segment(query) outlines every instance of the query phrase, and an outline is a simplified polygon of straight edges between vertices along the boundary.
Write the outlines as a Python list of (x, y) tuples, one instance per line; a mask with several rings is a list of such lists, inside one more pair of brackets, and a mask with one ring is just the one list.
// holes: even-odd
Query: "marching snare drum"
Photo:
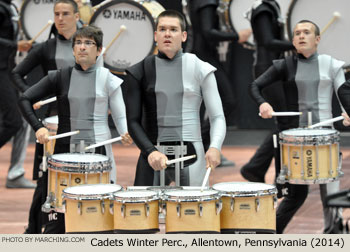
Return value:
[(111, 184), (97, 184), (95, 185), (83, 185), (65, 188), (63, 191), (62, 196), (64, 201), (65, 225), (66, 233), (113, 233), (114, 225), (112, 212), (113, 202), (113, 193), (120, 191), (123, 188), (119, 185)]
[[(56, 115), (57, 116), (52, 116), (44, 119), (43, 121), (43, 125), (48, 129), (50, 137), (51, 136), (56, 135), (58, 126), (58, 116)], [(50, 140), (45, 146), (45, 152), (51, 155), (54, 153), (54, 149), (56, 140), (54, 139), (52, 140)]]
[(104, 34), (104, 47), (106, 48), (104, 62), (106, 67), (115, 72), (123, 72), (126, 68), (139, 62), (149, 55), (153, 53), (155, 49), (154, 37), (155, 25), (154, 20), (164, 9), (158, 2), (154, 1), (113, 0), (109, 3), (104, 5), (97, 10), (91, 18), (90, 23), (101, 28)]
[(328, 183), (337, 180), (342, 175), (339, 154), (339, 132), (333, 129), (320, 128), (318, 129), (308, 129), (299, 128), (282, 131), (280, 135), (281, 167), (281, 172), (277, 179), (278, 184), (288, 182), (294, 184), (319, 184)]
[(62, 191), (67, 187), (76, 186), (86, 184), (106, 184), (110, 183), (109, 173), (112, 169), (110, 159), (106, 156), (98, 154), (84, 153), (66, 153), (62, 154), (55, 154), (49, 157), (48, 158), (48, 200), (50, 203), (52, 208), (55, 208), (57, 212), (62, 212)]
[[(26, 37), (30, 39), (34, 38), (45, 26), (48, 22), (50, 20), (54, 21), (54, 7), (55, 1), (33, 0), (24, 1), (20, 11), (20, 21), (22, 29)], [(40, 35), (35, 41), (38, 42), (43, 42), (47, 40), (49, 36), (50, 29), (49, 27), (44, 31)]]
[[(348, 13), (350, 6), (350, 1), (339, 0), (323, 1), (321, 6), (319, 0), (292, 0), (288, 11), (287, 24), (289, 38), (291, 39), (292, 37), (293, 30), (297, 22), (304, 19), (311, 20), (317, 24), (321, 31), (328, 25), (328, 29), (321, 35), (321, 43), (318, 44), (317, 50), (319, 54), (325, 54), (330, 55), (336, 59), (344, 61), (349, 64), (350, 62), (350, 50), (348, 49), (350, 42), (350, 36), (347, 35), (350, 24), (350, 19)], [(334, 20), (337, 16), (335, 15), (340, 13), (340, 17)], [(317, 11), (315, 11), (315, 6), (317, 6)], [(329, 24), (333, 20), (334, 22)]]
[(224, 233), (276, 233), (276, 216), (277, 194), (276, 186), (261, 183), (245, 182), (225, 182), (213, 185), (213, 189), (219, 191), (222, 199), (221, 224), (221, 232)]
[(157, 192), (146, 190), (135, 190), (133, 191), (126, 191), (118, 192), (114, 193), (114, 229), (116, 233), (154, 233), (159, 232), (159, 224), (158, 220), (159, 208), (158, 202), (159, 198)]
[(164, 191), (164, 200), (166, 205), (164, 209), (166, 217), (166, 233), (220, 233), (220, 219), (221, 203), (219, 193), (214, 190), (196, 190), (186, 190)]

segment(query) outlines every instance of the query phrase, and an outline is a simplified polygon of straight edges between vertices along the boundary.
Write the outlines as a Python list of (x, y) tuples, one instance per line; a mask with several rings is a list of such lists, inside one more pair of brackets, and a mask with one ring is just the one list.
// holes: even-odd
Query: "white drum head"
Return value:
[(63, 191), (63, 197), (67, 198), (76, 199), (84, 199), (105, 198), (112, 198), (114, 193), (121, 190), (123, 188), (119, 185), (113, 184), (88, 184), (86, 185), (82, 185), (70, 187), (65, 188)]
[(262, 183), (248, 182), (222, 182), (224, 183), (220, 183), (213, 185), (213, 189), (219, 191), (223, 194), (226, 195), (230, 195), (234, 194), (236, 196), (241, 196), (246, 197), (244, 196), (268, 195), (277, 193), (276, 187), (272, 185)]
[(152, 200), (156, 200), (159, 198), (157, 193), (153, 191), (145, 190), (135, 190), (133, 191), (125, 191), (117, 192), (113, 194), (115, 201), (120, 202), (126, 203), (131, 202), (144, 202)]
[(288, 23), (287, 21), (289, 37), (292, 38), (293, 29), (297, 22), (304, 19), (310, 20), (316, 23), (322, 31), (335, 15), (340, 14), (340, 17), (335, 20), (321, 36), (321, 40), (318, 46), (318, 54), (327, 54), (339, 60), (345, 61), (348, 65), (350, 62), (350, 52), (349, 47), (350, 41), (350, 37), (348, 33), (350, 25), (350, 18), (347, 11), (350, 9), (350, 1), (342, 0), (322, 1), (322, 5), (319, 0), (293, 0), (290, 6), (288, 16)]
[(328, 129), (324, 128), (318, 129), (310, 129), (296, 128), (298, 129), (293, 129), (282, 131), (282, 135), (299, 137), (306, 136), (304, 137), (313, 136), (323, 136), (332, 135), (336, 134), (337, 131), (333, 129)]
[[(111, 70), (117, 72), (123, 72), (127, 68), (139, 62), (149, 55), (153, 53), (155, 47), (154, 38), (154, 19), (148, 10), (136, 1), (122, 0), (115, 0), (99, 8), (91, 18), (90, 23), (98, 27), (100, 27), (104, 34), (103, 45), (106, 49), (104, 60), (105, 66)], [(110, 45), (113, 40), (119, 33), (118, 38)], [(122, 27), (127, 28), (123, 31), (121, 31)]]
[(65, 153), (61, 154), (55, 154), (51, 156), (51, 159), (59, 162), (66, 163), (64, 162), (81, 163), (87, 163), (102, 162), (106, 162), (110, 159), (108, 157), (103, 155), (98, 154), (84, 153), (86, 154), (78, 153)]
[[(47, 25), (49, 20), (54, 21), (54, 5), (55, 1), (30, 0), (24, 1), (20, 11), (21, 19), (20, 17), (21, 26), (25, 35), (28, 39), (32, 39)], [(41, 33), (41, 35), (34, 41), (39, 42), (43, 42), (47, 40), (49, 36), (50, 28), (51, 30), (51, 25)]]
[(57, 131), (58, 123), (58, 116), (56, 115), (57, 116), (52, 116), (44, 119), (43, 122), (44, 126), (48, 128), (49, 129), (56, 131)]
[(167, 201), (172, 201), (176, 202), (185, 201), (191, 202), (194, 201), (207, 201), (217, 199), (219, 196), (218, 192), (214, 190), (209, 190), (207, 189), (202, 191), (200, 190), (185, 190), (165, 191), (164, 194), (164, 199)]

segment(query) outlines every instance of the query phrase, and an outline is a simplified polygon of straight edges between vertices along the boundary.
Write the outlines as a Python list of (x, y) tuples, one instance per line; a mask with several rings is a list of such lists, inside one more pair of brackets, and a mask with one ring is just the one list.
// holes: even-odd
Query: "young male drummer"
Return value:
[[(270, 104), (266, 102), (262, 95), (262, 89), (279, 80), (283, 81), (288, 111), (300, 111), (304, 113), (299, 117), (295, 117), (289, 121), (289, 128), (304, 127), (308, 125), (308, 112), (312, 112), (312, 123), (316, 123), (332, 118), (332, 101), (333, 89), (340, 97), (344, 92), (342, 86), (345, 80), (344, 73), (342, 67), (344, 63), (335, 59), (328, 55), (319, 55), (317, 52), (317, 47), (320, 41), (320, 34), (318, 26), (309, 20), (301, 20), (295, 27), (293, 33), (293, 44), (299, 54), (280, 60), (275, 60), (272, 66), (251, 84), (251, 94), (259, 106), (259, 110), (263, 118), (271, 118), (273, 110)], [(305, 200), (308, 193), (308, 185), (295, 185), (290, 185), (288, 195), (286, 195), (277, 210), (277, 233), (282, 233), (284, 229)], [(323, 205), (324, 221), (324, 233), (336, 232), (335, 224), (337, 215), (336, 211), (325, 206), (325, 199), (328, 194), (339, 191), (339, 181), (320, 185), (320, 192)], [(342, 105), (348, 107), (350, 103), (349, 99), (343, 101)]]
[[(57, 139), (54, 153), (58, 153), (79, 152), (82, 147), (107, 140), (111, 138), (108, 122), (108, 111), (110, 110), (118, 131), (123, 137), (123, 144), (131, 143), (131, 140), (127, 133), (127, 128), (124, 102), (120, 85), (123, 81), (110, 73), (108, 69), (96, 66), (96, 59), (100, 55), (102, 48), (102, 32), (99, 28), (88, 26), (80, 29), (73, 35), (73, 52), (76, 63), (74, 67), (66, 67), (56, 71), (52, 71), (40, 81), (29, 89), (21, 96), (19, 104), (22, 112), (25, 118), (35, 130), (37, 139), (42, 144), (48, 142), (48, 138), (49, 134), (48, 130), (36, 116), (32, 105), (45, 97), (52, 95), (57, 96), (57, 105), (59, 122), (57, 134), (78, 130), (81, 132), (77, 135)], [(59, 218), (58, 222), (54, 225), (47, 225), (44, 233), (64, 233), (64, 218)], [(114, 161), (111, 144), (96, 148), (97, 153), (106, 154), (114, 164)], [(85, 146), (80, 146), (83, 140)]]
[[(215, 168), (220, 162), (220, 152), (226, 131), (225, 120), (214, 74), (215, 68), (209, 64), (198, 59), (195, 55), (182, 52), (181, 44), (187, 39), (184, 16), (177, 12), (170, 9), (161, 13), (157, 18), (155, 36), (159, 51), (158, 55), (149, 56), (139, 63), (127, 69), (127, 115), (129, 132), (141, 152), (138, 163), (134, 185), (143, 186), (159, 185), (159, 171), (165, 169), (166, 175), (170, 177), (166, 184), (174, 180), (170, 173), (174, 170), (166, 167), (167, 156), (160, 152), (157, 148), (165, 150), (170, 146), (175, 149), (180, 148), (183, 155), (196, 154), (198, 158), (181, 170), (180, 186), (201, 186), (207, 167)], [(207, 108), (211, 124), (211, 143), (208, 151), (204, 154), (200, 128), (199, 109), (203, 99)], [(145, 120), (141, 124), (141, 118)]]
[[(32, 70), (38, 66), (42, 68), (44, 75), (47, 75), (48, 71), (60, 69), (63, 67), (74, 66), (75, 61), (72, 50), (72, 43), (71, 39), (74, 33), (76, 32), (79, 18), (78, 9), (76, 2), (72, 0), (58, 0), (54, 5), (54, 20), (55, 26), (58, 32), (58, 36), (41, 43), (34, 45), (33, 49), (29, 52), (25, 59), (12, 71), (12, 78), (15, 85), (21, 92), (25, 92), (29, 87), (25, 79), (25, 78)], [(41, 206), (44, 202), (46, 198), (47, 182), (47, 173), (44, 177), (40, 177), (39, 166), (42, 160), (43, 151), (43, 147), (41, 144), (37, 144), (35, 154), (33, 172), (33, 179), (37, 180), (37, 186), (34, 193), (32, 204), (30, 210), (28, 227), (25, 232), (28, 233), (41, 233), (42, 225)], [(50, 109), (46, 112), (46, 117), (53, 115), (56, 115), (57, 112)], [(44, 218), (44, 223), (49, 221)]]

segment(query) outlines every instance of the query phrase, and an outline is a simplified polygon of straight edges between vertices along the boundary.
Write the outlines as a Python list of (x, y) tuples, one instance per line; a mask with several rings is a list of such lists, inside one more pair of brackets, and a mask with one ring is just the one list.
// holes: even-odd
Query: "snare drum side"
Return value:
[(66, 199), (65, 212), (65, 223), (66, 233), (113, 233), (114, 226), (113, 221), (113, 216), (109, 210), (110, 203), (111, 203), (109, 199), (99, 200), (81, 200)]
[[(274, 195), (265, 195), (267, 196), (249, 197), (235, 197), (223, 196), (222, 199), (223, 205), (221, 213), (221, 233), (246, 233), (269, 234), (276, 233), (276, 213)], [(233, 206), (233, 209), (230, 207)]]
[(217, 209), (216, 205), (218, 202), (218, 200), (211, 200), (213, 201), (197, 202), (166, 202), (166, 233), (220, 233), (220, 214), (217, 214)]
[(154, 200), (146, 203), (130, 203), (114, 202), (114, 229), (115, 233), (154, 233), (159, 232), (159, 226), (158, 219), (159, 209), (158, 200)]

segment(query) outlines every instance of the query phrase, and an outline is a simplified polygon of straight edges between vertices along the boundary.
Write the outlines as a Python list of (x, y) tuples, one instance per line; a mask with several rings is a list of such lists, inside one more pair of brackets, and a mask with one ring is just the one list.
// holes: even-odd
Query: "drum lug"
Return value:
[(101, 211), (103, 215), (105, 212), (105, 205), (104, 200), (101, 200), (100, 206), (101, 204)]
[(277, 207), (277, 200), (278, 202), (277, 196), (274, 196), (273, 199), (273, 209), (276, 209)]
[(178, 203), (176, 207), (177, 215), (179, 218), (181, 215), (181, 204)]
[(202, 203), (200, 203), (198, 204), (199, 212), (199, 216), (202, 217), (203, 213), (203, 207)]
[(62, 208), (64, 214), (66, 211), (66, 200), (63, 200), (62, 203)]
[(166, 207), (166, 203), (163, 203), (162, 206), (162, 211), (164, 215), (165, 217), (167, 213)]
[(258, 212), (260, 208), (260, 200), (261, 199), (257, 198), (255, 200), (255, 208), (256, 212)]
[(230, 209), (231, 207), (231, 212), (235, 211), (234, 210), (234, 197), (232, 197), (231, 200)]
[(82, 213), (82, 202), (78, 202), (78, 210), (77, 208), (78, 215), (81, 215)]
[(121, 215), (124, 219), (126, 216), (125, 212), (126, 208), (125, 204), (122, 204), (121, 207)]
[(222, 201), (220, 200), (216, 202), (216, 215), (219, 215), (222, 209)]
[(109, 205), (109, 211), (111, 215), (114, 215), (114, 208), (113, 201), (111, 201)]
[(145, 207), (146, 217), (148, 217), (150, 212), (150, 208), (148, 203), (145, 203)]

